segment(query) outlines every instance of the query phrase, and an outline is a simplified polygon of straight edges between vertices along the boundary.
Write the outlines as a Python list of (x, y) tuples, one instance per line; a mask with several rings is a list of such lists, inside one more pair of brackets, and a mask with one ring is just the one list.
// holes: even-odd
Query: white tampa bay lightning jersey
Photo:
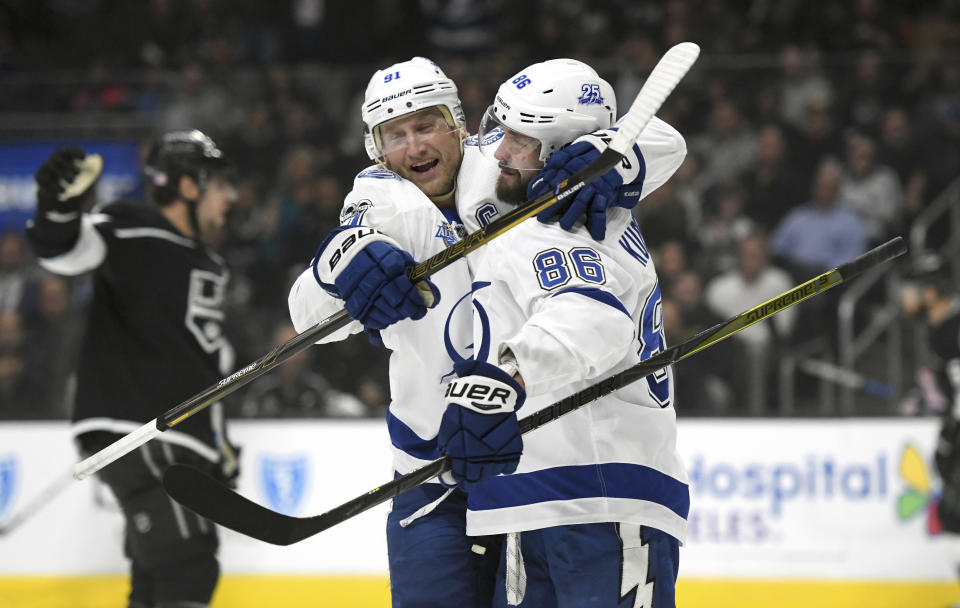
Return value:
[[(466, 260), (460, 260), (431, 276), (441, 295), (439, 302), (418, 321), (404, 320), (381, 331), (380, 338), (391, 351), (389, 366), (390, 402), (387, 419), (393, 449), (395, 470), (403, 475), (441, 456), (436, 446), (436, 437), (444, 409), (443, 388), (452, 375), (453, 361), (448, 352), (470, 352), (471, 318), (469, 306), (461, 306), (459, 316), (450, 314), (456, 303), (470, 294), (470, 273)], [(454, 210), (442, 211), (412, 183), (387, 170), (373, 166), (357, 174), (353, 190), (346, 196), (340, 219), (342, 224), (374, 227), (395, 240), (419, 262), (453, 244), (466, 233)], [(322, 321), (343, 308), (343, 302), (330, 295), (317, 284), (310, 267), (293, 284), (288, 300), (294, 328), (301, 332)], [(495, 201), (494, 188), (498, 170), (496, 164), (482, 156), (475, 145), (466, 145), (458, 177), (457, 198), (465, 187), (476, 211), (495, 215), (498, 209), (485, 206), (485, 201)], [(320, 342), (340, 340), (364, 329), (355, 320), (347, 327)]]
[[(480, 249), (473, 266), (474, 356), (496, 364), (501, 350), (509, 348), (515, 356), (529, 396), (518, 414), (522, 418), (660, 352), (665, 346), (662, 330), (661, 297), (654, 266), (637, 224), (628, 210), (617, 208), (608, 211), (607, 238), (596, 242), (582, 226), (571, 232), (533, 220), (524, 222)], [(676, 418), (672, 403), (672, 374), (665, 369), (525, 435), (523, 455), (516, 473), (484, 481), (469, 493), (467, 527), (470, 536), (521, 531), (559, 525), (616, 521), (652, 526), (684, 541), (690, 498), (685, 470), (676, 449)], [(681, 135), (664, 122), (654, 119), (637, 141), (644, 167), (642, 196), (669, 179), (686, 153)], [(470, 217), (469, 209), (461, 209), (462, 217)]]

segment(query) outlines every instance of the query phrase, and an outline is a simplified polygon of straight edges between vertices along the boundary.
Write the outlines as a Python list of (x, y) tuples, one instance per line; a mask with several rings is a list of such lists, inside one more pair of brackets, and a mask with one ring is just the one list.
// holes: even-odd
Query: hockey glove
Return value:
[(442, 418), (437, 440), (440, 451), (450, 456), (452, 463), (451, 480), (441, 475), (441, 482), (447, 485), (458, 485), (467, 492), (475, 484), (499, 474), (509, 474), (516, 471), (523, 448), (521, 434), (516, 412), (524, 402), (525, 392), (515, 379), (499, 368), (489, 363), (467, 360), (453, 366), (459, 378), (448, 383), (445, 398), (447, 405)]
[(425, 279), (414, 285), (407, 277), (407, 271), (416, 265), (415, 260), (392, 239), (372, 228), (341, 226), (333, 231), (323, 242), (313, 262), (314, 276), (321, 286), (332, 294), (344, 300), (347, 312), (368, 330), (381, 330), (403, 319), (421, 319), (427, 310), (440, 300), (440, 292), (433, 283)]
[(84, 199), (102, 173), (103, 161), (99, 155), (87, 155), (79, 148), (62, 148), (57, 149), (41, 166), (35, 174), (37, 185), (38, 211), (53, 221), (66, 221), (81, 213)]
[[(583, 188), (570, 200), (559, 201), (536, 215), (539, 221), (546, 223), (559, 217), (559, 224), (565, 230), (571, 230), (582, 216), (592, 237), (597, 240), (605, 238), (606, 212), (609, 207), (620, 207), (631, 209), (638, 204), (644, 175), (642, 157), (638, 148), (635, 144), (620, 164)], [(581, 170), (598, 158), (601, 151), (605, 150), (614, 130), (602, 130), (582, 136), (569, 145), (552, 154), (543, 170), (529, 183), (527, 194), (529, 201), (539, 197), (556, 187), (559, 183)]]

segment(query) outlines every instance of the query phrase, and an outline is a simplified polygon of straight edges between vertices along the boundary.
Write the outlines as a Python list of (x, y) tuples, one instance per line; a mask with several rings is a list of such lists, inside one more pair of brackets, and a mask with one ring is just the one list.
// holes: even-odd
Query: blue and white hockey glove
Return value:
[(513, 378), (500, 368), (488, 363), (470, 359), (456, 364), (453, 369), (460, 377), (448, 383), (445, 398), (447, 405), (441, 423), (437, 439), (439, 449), (451, 457), (453, 484), (442, 476), (440, 481), (446, 485), (458, 485), (467, 492), (475, 484), (499, 474), (509, 474), (516, 471), (523, 448), (523, 444), (516, 412), (525, 401), (525, 391)]
[(426, 310), (439, 302), (440, 292), (433, 283), (425, 279), (413, 285), (405, 273), (416, 264), (411, 255), (400, 247), (397, 242), (373, 228), (341, 226), (330, 233), (321, 245), (313, 261), (314, 277), (326, 291), (344, 300), (347, 312), (368, 330), (380, 330), (404, 319), (420, 319), (426, 314)]
[[(560, 201), (537, 214), (538, 221), (547, 223), (559, 216), (559, 225), (566, 230), (571, 230), (582, 216), (592, 238), (602, 240), (605, 236), (607, 208), (612, 207), (634, 208), (638, 204), (644, 175), (644, 167), (639, 147), (634, 145), (620, 164), (586, 186), (571, 199)], [(528, 185), (527, 198), (532, 200), (546, 194), (558, 184), (592, 163), (607, 146), (616, 129), (597, 131), (583, 136), (551, 155), (543, 169)]]

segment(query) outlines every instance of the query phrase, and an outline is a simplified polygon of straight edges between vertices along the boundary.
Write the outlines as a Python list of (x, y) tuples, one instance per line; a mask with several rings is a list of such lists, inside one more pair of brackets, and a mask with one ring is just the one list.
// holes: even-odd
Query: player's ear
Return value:
[(199, 189), (193, 178), (187, 175), (181, 175), (178, 186), (180, 198), (190, 201), (191, 200), (196, 200), (199, 195)]

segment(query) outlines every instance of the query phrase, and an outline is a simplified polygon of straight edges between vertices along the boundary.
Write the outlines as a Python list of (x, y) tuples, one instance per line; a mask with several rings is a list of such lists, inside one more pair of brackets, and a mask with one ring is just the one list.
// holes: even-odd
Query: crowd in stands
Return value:
[[(200, 128), (211, 134), (239, 164), (239, 198), (230, 217), (224, 248), (232, 273), (230, 333), (243, 365), (292, 335), (286, 318), (286, 289), (334, 224), (354, 175), (369, 163), (362, 149), (359, 108), (367, 78), (377, 68), (415, 55), (429, 55), (458, 83), (471, 130), (474, 130), (500, 82), (529, 62), (568, 55), (589, 62), (613, 85), (625, 110), (659, 56), (672, 44), (691, 39), (703, 47), (700, 62), (658, 114), (687, 138), (688, 157), (676, 175), (636, 211), (647, 244), (654, 251), (664, 299), (663, 316), (669, 344), (676, 342), (905, 232), (914, 218), (960, 174), (960, 4), (947, 0), (920, 3), (881, 3), (879, 0), (803, 2), (799, 0), (290, 0), (281, 3), (231, 0), (116, 0), (18, 2), (0, 7), (0, 116), (13, 121), (20, 113), (89, 116), (105, 119), (89, 128), (100, 135), (139, 138), (174, 128)], [(71, 366), (89, 286), (43, 274), (36, 266), (19, 232), (0, 235), (0, 418), (58, 418), (67, 415)], [(771, 414), (777, 349), (831, 333), (836, 300), (817, 299), (678, 366), (678, 412), (708, 414)], [(247, 416), (381, 415), (387, 401), (384, 352), (360, 338), (313, 350), (286, 372), (240, 395), (237, 411)], [(137, 117), (152, 133), (96, 132), (111, 116)]]

